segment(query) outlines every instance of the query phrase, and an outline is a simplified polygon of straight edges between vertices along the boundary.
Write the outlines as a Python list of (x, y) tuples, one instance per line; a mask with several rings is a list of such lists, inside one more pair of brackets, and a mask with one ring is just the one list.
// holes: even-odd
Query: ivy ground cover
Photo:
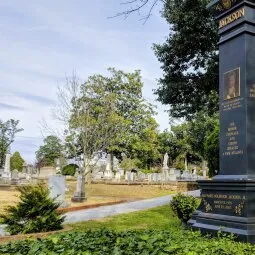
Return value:
[(30, 255), (61, 254), (73, 254), (77, 255), (82, 254), (88, 255), (92, 254), (109, 255), (134, 255), (161, 254), (186, 255), (211, 255), (251, 255), (255, 254), (255, 246), (248, 244), (235, 242), (233, 238), (221, 236), (215, 238), (203, 237), (199, 232), (193, 232), (182, 228), (178, 219), (172, 215), (169, 206), (163, 206), (153, 209), (116, 216), (94, 221), (79, 223), (71, 225), (75, 230), (63, 233), (49, 236), (45, 239), (27, 240), (12, 242), (0, 245), (0, 254), (26, 254)]

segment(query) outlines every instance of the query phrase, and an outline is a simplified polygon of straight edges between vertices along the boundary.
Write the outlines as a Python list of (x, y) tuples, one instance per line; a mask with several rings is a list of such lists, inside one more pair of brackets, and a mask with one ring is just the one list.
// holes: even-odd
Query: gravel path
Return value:
[[(92, 220), (111, 216), (119, 214), (126, 213), (148, 209), (168, 204), (172, 198), (173, 195), (168, 195), (170, 196), (166, 196), (149, 199), (132, 202), (123, 203), (115, 205), (107, 206), (103, 206), (96, 208), (89, 209), (72, 212), (69, 212), (65, 214), (66, 216), (65, 223), (73, 223)], [(194, 196), (199, 196), (200, 194), (200, 190), (195, 190), (197, 191), (193, 191), (187, 192), (187, 193)]]

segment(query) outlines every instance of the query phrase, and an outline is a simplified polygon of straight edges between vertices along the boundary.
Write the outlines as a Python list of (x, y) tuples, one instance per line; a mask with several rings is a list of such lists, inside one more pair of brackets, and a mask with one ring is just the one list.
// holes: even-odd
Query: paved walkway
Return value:
[[(92, 220), (111, 216), (119, 214), (126, 213), (148, 209), (168, 204), (172, 198), (173, 195), (166, 196), (149, 199), (132, 202), (123, 203), (115, 205), (105, 206), (101, 206), (101, 207), (83, 210), (81, 210), (73, 212), (69, 212), (65, 214), (66, 218), (64, 223), (72, 223)], [(200, 195), (200, 190), (195, 190), (197, 191), (193, 191), (187, 192), (189, 195), (198, 196)]]

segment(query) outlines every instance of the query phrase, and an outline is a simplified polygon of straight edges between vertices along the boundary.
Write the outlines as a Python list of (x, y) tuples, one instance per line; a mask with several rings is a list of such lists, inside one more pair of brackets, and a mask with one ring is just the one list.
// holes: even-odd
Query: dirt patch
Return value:
[(10, 236), (0, 237), (0, 243), (4, 243), (12, 241), (16, 241), (20, 240), (29, 239), (46, 238), (50, 235), (59, 233), (71, 231), (72, 229), (72, 227), (68, 226), (66, 227), (64, 227), (64, 229), (56, 231), (45, 232), (43, 233), (25, 234), (14, 235)]
[(113, 205), (123, 203), (128, 201), (126, 200), (118, 200), (120, 201), (110, 202), (96, 204), (86, 205), (81, 205), (73, 207), (61, 208), (57, 209), (57, 211), (63, 212), (63, 213), (76, 211), (81, 210), (95, 208), (103, 206)]

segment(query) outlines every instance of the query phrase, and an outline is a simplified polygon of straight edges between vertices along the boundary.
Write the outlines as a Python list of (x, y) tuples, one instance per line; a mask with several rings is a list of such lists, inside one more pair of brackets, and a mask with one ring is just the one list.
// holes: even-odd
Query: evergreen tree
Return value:
[(22, 171), (23, 169), (23, 165), (25, 161), (24, 160), (21, 156), (19, 152), (16, 151), (12, 156), (10, 161), (11, 169), (12, 170), (17, 169), (18, 171)]
[(5, 213), (0, 216), (2, 223), (7, 225), (6, 230), (12, 235), (18, 234), (22, 234), (52, 231), (62, 229), (62, 225), (64, 218), (61, 213), (56, 211), (59, 206), (59, 204), (49, 197), (49, 190), (40, 184), (36, 186), (20, 186), (16, 189), (20, 192), (20, 201), (17, 205), (5, 207)]

